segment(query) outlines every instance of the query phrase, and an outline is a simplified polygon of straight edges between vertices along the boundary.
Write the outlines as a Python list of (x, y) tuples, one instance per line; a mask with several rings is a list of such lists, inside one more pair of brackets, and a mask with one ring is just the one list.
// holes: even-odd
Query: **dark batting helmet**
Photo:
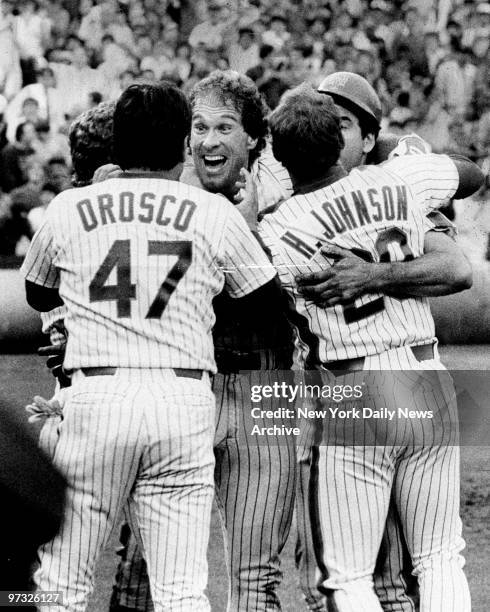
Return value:
[(339, 98), (340, 104), (343, 98), (369, 115), (374, 118), (379, 128), (382, 117), (382, 109), (380, 100), (376, 92), (366, 79), (359, 75), (351, 72), (337, 72), (328, 76), (323, 80), (318, 88), (319, 92), (331, 95), (334, 99)]

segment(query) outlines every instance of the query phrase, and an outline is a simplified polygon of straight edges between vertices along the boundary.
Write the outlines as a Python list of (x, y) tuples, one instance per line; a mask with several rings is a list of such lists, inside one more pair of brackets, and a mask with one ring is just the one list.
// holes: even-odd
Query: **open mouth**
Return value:
[(207, 171), (211, 173), (218, 172), (222, 169), (228, 159), (222, 155), (204, 155), (202, 159), (205, 167)]

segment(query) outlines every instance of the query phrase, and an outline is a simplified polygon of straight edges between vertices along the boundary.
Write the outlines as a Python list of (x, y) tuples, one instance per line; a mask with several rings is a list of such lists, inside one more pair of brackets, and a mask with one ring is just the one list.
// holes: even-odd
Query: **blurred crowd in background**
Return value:
[[(434, 151), (460, 153), (478, 162), (488, 172), (490, 164), (490, 3), (465, 0), (23, 0), (0, 0), (0, 255), (21, 254), (42, 219), (43, 210), (56, 194), (70, 186), (71, 174), (67, 133), (72, 120), (81, 112), (103, 100), (115, 99), (130, 83), (173, 80), (186, 91), (213, 70), (229, 68), (250, 75), (272, 109), (284, 91), (306, 80), (317, 86), (326, 75), (339, 70), (354, 71), (369, 80), (381, 98), (385, 114), (383, 128), (399, 134), (416, 132), (432, 144)], [(462, 231), (483, 227), (485, 238), (490, 230), (490, 215), (483, 204), (488, 203), (488, 183), (465, 208), (460, 220)], [(490, 259), (490, 243), (483, 255)]]

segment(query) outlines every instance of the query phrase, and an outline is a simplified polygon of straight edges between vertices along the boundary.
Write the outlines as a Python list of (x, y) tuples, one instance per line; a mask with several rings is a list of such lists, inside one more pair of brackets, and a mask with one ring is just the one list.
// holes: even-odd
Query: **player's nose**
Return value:
[(217, 132), (213, 130), (209, 130), (206, 135), (206, 136), (203, 141), (203, 147), (206, 149), (211, 149), (214, 147), (218, 146), (220, 142), (219, 139)]

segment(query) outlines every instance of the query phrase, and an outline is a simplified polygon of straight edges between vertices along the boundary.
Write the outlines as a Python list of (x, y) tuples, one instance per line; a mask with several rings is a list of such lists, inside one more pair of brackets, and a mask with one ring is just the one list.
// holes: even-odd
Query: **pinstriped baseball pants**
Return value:
[[(295, 440), (291, 436), (282, 444), (266, 439), (262, 444), (246, 433), (251, 431), (250, 419), (245, 417), (251, 411), (250, 384), (272, 384), (278, 377), (277, 372), (259, 371), (250, 374), (219, 374), (214, 377), (213, 390), (217, 399), (217, 419), (214, 450), (216, 459), (215, 477), (216, 497), (223, 529), (229, 578), (228, 611), (275, 611), (281, 609), (276, 591), (282, 577), (279, 557), (289, 534), (292, 519), (295, 485)], [(146, 566), (135, 538), (131, 537), (126, 541), (113, 595), (113, 603), (137, 610), (153, 610), (151, 599), (147, 586)], [(260, 420), (255, 420), (254, 424), (267, 425)]]
[[(375, 409), (405, 407), (416, 410), (433, 410), (435, 419), (416, 419), (398, 422), (394, 428), (379, 421), (368, 422), (365, 429), (351, 430), (353, 422), (329, 419), (324, 425), (325, 433), (321, 444), (313, 449), (311, 513), (319, 574), (319, 588), (327, 598), (327, 609), (342, 612), (383, 612), (373, 587), (373, 574), (391, 497), (395, 503), (412, 560), (413, 572), (420, 585), (420, 612), (470, 612), (471, 606), (468, 585), (463, 570), (464, 560), (460, 553), (464, 547), (459, 509), (459, 455), (457, 417), (454, 389), (448, 375), (422, 370), (443, 370), (438, 359), (418, 363), (404, 348), (387, 352), (395, 355), (381, 357), (378, 363), (370, 363), (366, 358), (366, 369), (389, 368), (396, 358), (406, 369), (399, 372), (358, 372), (335, 378), (335, 384), (359, 384), (371, 377), (370, 391), (361, 404)], [(370, 443), (362, 442), (367, 432)]]
[(96, 562), (111, 533), (125, 504), (129, 501), (144, 549), (155, 610), (176, 612), (209, 611), (209, 604), (204, 593), (207, 581), (206, 553), (209, 535), (211, 506), (214, 492), (213, 472), (214, 466), (213, 444), (215, 415), (215, 404), (209, 381), (177, 377), (172, 370), (149, 370), (123, 369), (113, 376), (84, 377), (79, 371), (74, 374), (73, 385), (68, 392), (53, 461), (68, 480), (67, 503), (64, 522), (59, 534), (39, 550), (41, 565), (34, 577), (38, 590), (62, 591), (64, 605), (51, 608), (56, 611), (83, 612), (92, 588)]

